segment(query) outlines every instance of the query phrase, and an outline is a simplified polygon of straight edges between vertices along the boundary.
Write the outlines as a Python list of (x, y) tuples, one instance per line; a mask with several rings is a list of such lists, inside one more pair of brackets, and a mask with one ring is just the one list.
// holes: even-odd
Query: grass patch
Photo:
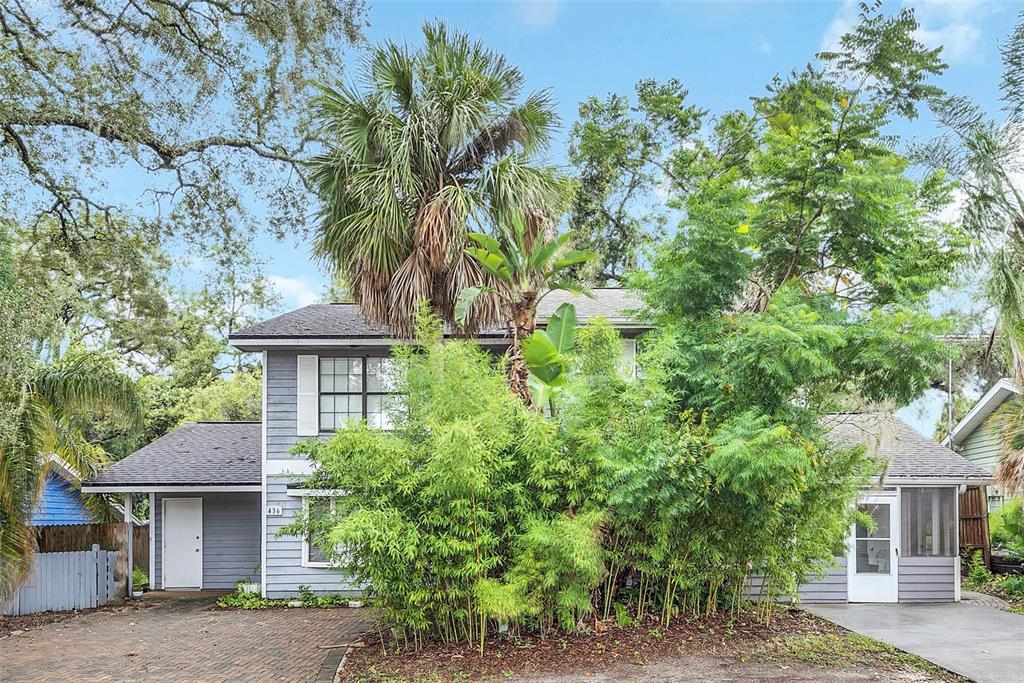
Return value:
[(760, 654), (767, 661), (795, 661), (825, 667), (846, 667), (853, 666), (876, 667), (881, 665), (893, 670), (906, 669), (918, 670), (947, 681), (963, 681), (967, 680), (912, 654), (907, 653), (869, 637), (851, 633), (824, 633), (791, 635), (774, 638), (766, 642)]

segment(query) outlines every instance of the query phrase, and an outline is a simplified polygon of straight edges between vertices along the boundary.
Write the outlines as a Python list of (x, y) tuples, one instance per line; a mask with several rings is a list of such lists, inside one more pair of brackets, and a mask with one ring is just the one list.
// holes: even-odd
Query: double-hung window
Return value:
[(320, 357), (319, 362), (319, 423), (321, 431), (332, 431), (342, 428), (352, 421), (365, 419), (370, 427), (389, 429), (393, 427), (393, 417), (400, 404), (400, 396), (396, 392), (395, 364), (391, 358), (378, 356), (361, 356), (357, 357)]
[[(323, 519), (334, 514), (336, 497), (325, 495), (310, 495), (303, 497), (303, 509), (307, 520)], [(313, 531), (307, 531), (303, 538), (302, 557), (302, 566), (307, 567), (319, 567), (326, 568), (332, 566), (331, 558), (314, 542)], [(313, 529), (319, 529), (322, 525), (313, 524)]]

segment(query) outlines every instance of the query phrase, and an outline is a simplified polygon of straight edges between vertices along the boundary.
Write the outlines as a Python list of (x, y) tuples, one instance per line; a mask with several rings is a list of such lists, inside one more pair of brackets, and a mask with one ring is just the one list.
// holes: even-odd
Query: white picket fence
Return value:
[(89, 551), (40, 553), (36, 555), (31, 577), (19, 590), (3, 610), (4, 615), (20, 615), (48, 611), (63, 611), (96, 607), (107, 603), (117, 595), (118, 586), (113, 575), (120, 552), (101, 550), (99, 545), (93, 545)]

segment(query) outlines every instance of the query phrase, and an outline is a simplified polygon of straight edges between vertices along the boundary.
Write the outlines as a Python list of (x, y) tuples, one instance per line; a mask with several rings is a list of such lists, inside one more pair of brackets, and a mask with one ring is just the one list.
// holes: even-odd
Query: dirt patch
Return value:
[(595, 624), (595, 632), (547, 638), (493, 638), (487, 642), (484, 656), (464, 644), (450, 645), (432, 644), (416, 652), (397, 653), (390, 646), (386, 657), (379, 641), (350, 652), (343, 673), (345, 681), (417, 681), (421, 682), (515, 680), (537, 683), (565, 683), (582, 679), (596, 681), (785, 680), (790, 681), (851, 680), (956, 681), (956, 677), (914, 658), (794, 609), (778, 615), (770, 627), (758, 623), (746, 614), (733, 618), (724, 615), (677, 621), (666, 630), (653, 619), (637, 626), (619, 627), (613, 624)]
[(65, 621), (86, 615), (103, 612), (123, 612), (136, 611), (152, 607), (152, 603), (147, 603), (136, 600), (132, 602), (112, 604), (90, 609), (55, 612), (43, 612), (34, 614), (14, 616), (8, 616), (0, 615), (0, 639), (13, 636), (51, 624)]

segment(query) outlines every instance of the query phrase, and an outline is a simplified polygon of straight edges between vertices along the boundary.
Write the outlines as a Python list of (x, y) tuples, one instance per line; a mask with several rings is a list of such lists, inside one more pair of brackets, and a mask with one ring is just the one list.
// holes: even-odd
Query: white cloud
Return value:
[(959, 63), (976, 61), (979, 56), (978, 46), (981, 38), (981, 29), (969, 23), (950, 23), (935, 29), (929, 29), (922, 26), (918, 29), (916, 36), (919, 41), (931, 48), (942, 46), (943, 50), (941, 56), (946, 63)]
[[(980, 22), (991, 11), (982, 0), (905, 0), (904, 5), (914, 10), (919, 26), (916, 36), (919, 41), (931, 48), (940, 46), (944, 48), (942, 58), (948, 63), (963, 63), (977, 60), (979, 56), (978, 47), (982, 37)], [(842, 7), (826, 28), (820, 44), (821, 51), (831, 51), (838, 47), (840, 37), (854, 27), (858, 20), (858, 4), (851, 0), (844, 0)]]
[(278, 275), (269, 275), (268, 279), (272, 285), (281, 296), (286, 309), (290, 310), (320, 302), (320, 297), (318, 291), (312, 287), (304, 277), (294, 278)]
[(839, 46), (839, 39), (853, 27), (857, 20), (857, 4), (852, 0), (844, 0), (843, 4), (836, 16), (827, 26), (820, 42), (820, 47), (821, 51), (835, 51)]
[(954, 21), (962, 21), (973, 18), (978, 18), (979, 13), (986, 13), (984, 0), (909, 0), (905, 3), (914, 9), (919, 17), (924, 17)]
[(515, 15), (520, 22), (528, 26), (544, 28), (554, 26), (557, 22), (561, 8), (560, 0), (521, 0), (515, 3)]
[(774, 49), (772, 43), (762, 36), (759, 36), (754, 45), (755, 52), (769, 56), (773, 55)]

